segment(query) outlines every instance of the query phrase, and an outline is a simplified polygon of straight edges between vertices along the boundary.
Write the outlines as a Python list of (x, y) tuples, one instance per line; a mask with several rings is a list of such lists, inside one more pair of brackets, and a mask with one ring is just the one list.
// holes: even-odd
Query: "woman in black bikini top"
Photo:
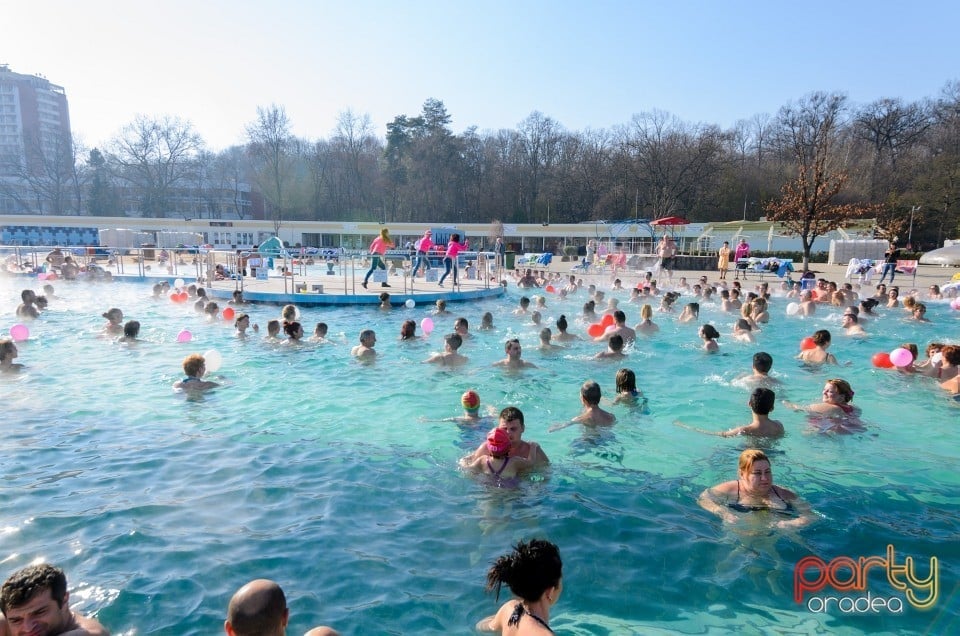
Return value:
[(790, 490), (773, 484), (773, 477), (770, 461), (762, 450), (755, 449), (747, 449), (740, 454), (737, 480), (725, 482), (703, 491), (698, 502), (701, 507), (718, 515), (726, 521), (732, 523), (738, 521), (739, 517), (734, 512), (749, 512), (768, 511), (792, 517), (777, 522), (777, 526), (802, 526), (809, 523), (815, 518), (809, 507)]
[(545, 540), (534, 539), (528, 542), (519, 542), (510, 554), (499, 557), (487, 573), (487, 590), (496, 590), (498, 598), (501, 586), (504, 582), (518, 598), (502, 605), (496, 615), (482, 620), (476, 627), (482, 631), (498, 631), (507, 636), (523, 633), (544, 634), (554, 633), (549, 624), (549, 613), (562, 591), (562, 564), (557, 546)]

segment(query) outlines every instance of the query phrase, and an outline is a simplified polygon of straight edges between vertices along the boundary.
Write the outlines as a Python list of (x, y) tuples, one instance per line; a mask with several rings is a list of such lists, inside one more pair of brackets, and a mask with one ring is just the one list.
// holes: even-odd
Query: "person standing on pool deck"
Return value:
[(414, 258), (410, 276), (412, 279), (416, 278), (420, 269), (421, 265), (426, 265), (426, 269), (430, 268), (428, 257), (430, 251), (434, 245), (432, 238), (432, 231), (427, 228), (421, 238), (416, 241), (415, 246), (416, 253)]
[(70, 611), (66, 577), (63, 571), (49, 564), (38, 564), (21, 569), (8, 578), (0, 589), (0, 610), (4, 614), (0, 621), (0, 636), (53, 636), (63, 634), (74, 636), (109, 636), (109, 632), (95, 619)]
[(462, 245), (459, 241), (461, 236), (457, 233), (453, 233), (448, 243), (446, 251), (443, 261), (445, 270), (438, 283), (438, 286), (442, 287), (445, 279), (450, 273), (452, 268), (453, 274), (453, 286), (458, 285), (458, 269), (457, 262), (459, 252), (469, 249), (469, 241), (466, 239)]
[[(380, 231), (379, 236), (373, 240), (370, 247), (371, 265), (361, 285), (366, 290), (368, 281), (373, 272), (377, 269), (387, 270), (384, 260), (385, 252), (390, 248), (394, 247), (394, 243), (389, 234), (389, 229), (384, 227)], [(383, 282), (381, 287), (390, 287), (389, 283)]]
[(888, 273), (890, 274), (890, 283), (893, 284), (896, 271), (896, 263), (900, 256), (901, 250), (896, 247), (895, 243), (891, 242), (890, 241), (888, 249), (885, 253), (884, 262), (881, 277), (879, 284), (883, 283)]
[[(523, 457), (530, 461), (529, 468), (535, 468), (548, 465), (550, 461), (538, 443), (522, 441), (522, 436), (525, 430), (524, 417), (520, 409), (511, 406), (503, 409), (499, 415), (498, 428), (505, 430), (509, 434), (511, 445), (508, 455), (512, 457)], [(473, 457), (489, 456), (490, 452), (485, 441), (474, 452)]]
[(735, 267), (735, 279), (739, 278), (740, 269), (738, 267), (740, 259), (745, 259), (749, 257), (750, 253), (750, 247), (745, 238), (741, 238), (734, 255)]
[[(730, 256), (729, 242), (724, 241), (721, 247), (718, 251), (718, 268), (720, 280), (725, 280)], [(701, 277), (701, 282), (705, 284), (706, 282), (706, 277)]]
[[(276, 582), (265, 579), (256, 579), (242, 586), (232, 597), (229, 603), (224, 628), (227, 636), (284, 636), (289, 619), (289, 610), (287, 606), (284, 592)], [(338, 636), (338, 632), (327, 626), (319, 626), (310, 630), (305, 636)]]

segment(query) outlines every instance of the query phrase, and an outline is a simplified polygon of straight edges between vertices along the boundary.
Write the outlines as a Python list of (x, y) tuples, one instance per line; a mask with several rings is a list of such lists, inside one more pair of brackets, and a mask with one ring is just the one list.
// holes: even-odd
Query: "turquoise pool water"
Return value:
[[(922, 379), (873, 369), (869, 357), (906, 341), (959, 340), (960, 312), (929, 302), (932, 325), (906, 323), (897, 311), (867, 324), (871, 337), (860, 342), (840, 337), (839, 314), (824, 311), (808, 321), (785, 317), (783, 298), (772, 301), (773, 323), (749, 346), (721, 337), (722, 356), (701, 353), (695, 327), (657, 316), (662, 332), (634, 348), (628, 361), (650, 401), (648, 414), (615, 407), (619, 423), (604, 436), (585, 436), (578, 426), (548, 434), (547, 427), (576, 415), (581, 381), (593, 377), (610, 397), (618, 364), (589, 360), (598, 346), (580, 342), (554, 354), (535, 351), (537, 328), (510, 314), (520, 295), (514, 288), (502, 299), (452, 306), (427, 342), (397, 343), (400, 322), (427, 316), (426, 307), (382, 313), (370, 308), (301, 309), (308, 333), (319, 319), (329, 323), (335, 344), (291, 348), (268, 345), (256, 336), (240, 342), (224, 324), (207, 324), (186, 306), (149, 300), (149, 285), (122, 283), (105, 286), (57, 283), (57, 298), (19, 349), (25, 374), (0, 378), (5, 408), (0, 494), (0, 575), (41, 559), (60, 564), (68, 573), (74, 602), (118, 634), (218, 634), (230, 594), (250, 578), (269, 577), (282, 583), (291, 607), (291, 635), (323, 622), (348, 634), (467, 633), (498, 606), (481, 588), (489, 563), (519, 538), (546, 537), (561, 546), (566, 587), (550, 623), (563, 634), (703, 633), (955, 633), (957, 628), (959, 408)], [(746, 441), (707, 436), (675, 426), (676, 419), (712, 431), (748, 421), (747, 390), (734, 382), (760, 348), (775, 355), (774, 370), (795, 403), (817, 402), (825, 378), (840, 376), (852, 382), (868, 432), (842, 437), (809, 434), (804, 415), (777, 408), (788, 435), (769, 447), (777, 481), (812, 503), (822, 520), (798, 532), (770, 531), (762, 518), (731, 529), (695, 504), (704, 487), (735, 477), (736, 460)], [(875, 614), (815, 613), (793, 599), (793, 565), (803, 557), (883, 556), (889, 543), (926, 575), (929, 557), (939, 557), (940, 596), (931, 609)], [(554, 463), (549, 474), (535, 476), (516, 491), (493, 490), (457, 472), (456, 459), (479, 444), (485, 433), (438, 420), (460, 414), (459, 396), (467, 388), (477, 388), (485, 406), (517, 405), (527, 416), (526, 438), (540, 442)], [(496, 332), (477, 332), (461, 350), (472, 362), (457, 374), (421, 364), (461, 314), (476, 328), (484, 310), (495, 314)], [(186, 353), (219, 350), (226, 386), (193, 401), (171, 391)], [(809, 372), (791, 360), (802, 337), (821, 327), (834, 331), (833, 353), (850, 367)], [(110, 305), (143, 323), (141, 344), (130, 349), (96, 337)], [(491, 367), (507, 337), (516, 335), (538, 369), (512, 375)], [(379, 358), (373, 365), (359, 365), (348, 356), (360, 328), (377, 329)], [(2, 279), (0, 290), (8, 328), (24, 279)], [(547, 323), (565, 312), (575, 333), (583, 296), (548, 306)], [(872, 596), (903, 596), (880, 575), (869, 575)], [(700, 316), (728, 334), (733, 320), (707, 306)], [(276, 306), (255, 306), (248, 309), (261, 326), (280, 312)], [(182, 327), (193, 332), (193, 343), (175, 342)], [(630, 324), (638, 320), (638, 308), (626, 306)]]

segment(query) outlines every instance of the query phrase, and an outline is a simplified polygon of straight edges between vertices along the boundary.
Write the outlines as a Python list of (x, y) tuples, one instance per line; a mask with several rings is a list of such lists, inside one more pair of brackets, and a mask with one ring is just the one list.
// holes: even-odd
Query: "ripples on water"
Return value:
[[(773, 303), (774, 322), (751, 347), (721, 337), (722, 356), (704, 356), (697, 348), (696, 325), (675, 325), (658, 315), (662, 333), (633, 352), (628, 362), (650, 402), (648, 412), (616, 408), (619, 424), (611, 431), (585, 437), (577, 426), (548, 434), (545, 429), (578, 413), (580, 382), (593, 377), (611, 397), (617, 365), (588, 360), (596, 345), (575, 342), (567, 351), (543, 356), (535, 350), (537, 328), (510, 314), (519, 296), (454, 307), (426, 343), (397, 343), (401, 320), (426, 316), (423, 307), (384, 314), (366, 309), (302, 309), (307, 332), (317, 320), (328, 322), (337, 344), (288, 349), (232, 338), (230, 329), (204, 323), (186, 307), (148, 300), (149, 286), (121, 283), (104, 288), (60, 283), (57, 299), (20, 348), (26, 374), (1, 379), (6, 409), (0, 505), (0, 556), (4, 574), (42, 558), (66, 567), (77, 608), (95, 613), (115, 633), (209, 634), (220, 631), (228, 598), (244, 581), (265, 575), (282, 583), (291, 606), (291, 634), (325, 622), (352, 634), (463, 633), (497, 606), (481, 589), (489, 563), (518, 539), (541, 535), (559, 543), (565, 561), (565, 589), (551, 624), (567, 634), (839, 632), (946, 633), (958, 623), (953, 593), (958, 552), (957, 409), (921, 379), (871, 369), (869, 357), (909, 339), (921, 345), (958, 329), (960, 313), (931, 302), (932, 326), (902, 323), (896, 313), (872, 322), (867, 342), (845, 340), (828, 314), (806, 321), (785, 318), (782, 299)], [(776, 409), (789, 434), (768, 446), (778, 480), (811, 502), (825, 520), (798, 533), (771, 532), (760, 517), (726, 529), (694, 503), (702, 488), (732, 477), (744, 439), (722, 440), (675, 427), (676, 419), (713, 431), (748, 421), (747, 390), (735, 381), (760, 347), (775, 354), (775, 370), (795, 402), (816, 401), (825, 378), (840, 376), (852, 381), (869, 430), (847, 437), (810, 435), (802, 415)], [(814, 616), (792, 601), (792, 565), (803, 556), (882, 555), (888, 542), (919, 560), (941, 557), (942, 599), (930, 613), (855, 618)], [(527, 437), (540, 442), (553, 460), (552, 470), (512, 492), (491, 488), (458, 474), (455, 460), (479, 444), (486, 431), (438, 421), (459, 414), (459, 394), (467, 388), (478, 388), (485, 408), (516, 404), (526, 412)], [(170, 391), (184, 354), (213, 348), (223, 353), (225, 387), (191, 401)], [(420, 365), (460, 314), (476, 326), (486, 310), (493, 311), (498, 330), (478, 333), (462, 347), (472, 362), (458, 374)], [(804, 370), (791, 360), (801, 337), (825, 326), (835, 333), (833, 352), (851, 368)], [(130, 349), (98, 338), (103, 312), (112, 305), (143, 323), (143, 343)], [(521, 337), (525, 357), (542, 368), (512, 376), (491, 368), (508, 334)], [(377, 329), (380, 359), (370, 367), (348, 357), (358, 331), (367, 324)], [(11, 316), (23, 281), (1, 280), (4, 316)], [(548, 325), (562, 312), (575, 317), (583, 299), (544, 312)], [(702, 315), (727, 335), (731, 321), (706, 306)], [(276, 307), (250, 307), (261, 326), (278, 312)], [(193, 344), (174, 342), (181, 327), (193, 331)], [(636, 322), (638, 310), (627, 305), (628, 320)], [(876, 594), (893, 592), (878, 582)]]

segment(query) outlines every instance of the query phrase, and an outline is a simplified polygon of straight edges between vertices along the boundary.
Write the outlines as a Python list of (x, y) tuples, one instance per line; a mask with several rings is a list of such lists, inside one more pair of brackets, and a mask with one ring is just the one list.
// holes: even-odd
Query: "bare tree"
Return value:
[(295, 140), (290, 131), (291, 124), (284, 107), (273, 104), (269, 107), (257, 107), (257, 119), (246, 128), (249, 142), (248, 150), (253, 161), (255, 179), (271, 209), (271, 216), (275, 233), (279, 233), (287, 207), (287, 199), (288, 189), (293, 177), (296, 149)]
[(797, 176), (782, 185), (780, 198), (765, 205), (769, 220), (782, 222), (788, 230), (800, 236), (803, 248), (803, 271), (808, 269), (812, 244), (817, 237), (842, 226), (849, 220), (872, 210), (869, 206), (833, 202), (849, 179), (834, 151), (837, 144), (847, 100), (842, 94), (817, 92), (809, 95), (797, 103), (784, 106), (777, 115), (782, 145), (791, 149), (795, 162)]
[(152, 217), (166, 217), (173, 209), (172, 196), (176, 187), (186, 184), (193, 167), (191, 163), (203, 144), (201, 137), (194, 131), (191, 122), (172, 116), (153, 118), (140, 115), (123, 129), (121, 133), (110, 145), (109, 160), (118, 176), (136, 188), (140, 196), (142, 213)]

